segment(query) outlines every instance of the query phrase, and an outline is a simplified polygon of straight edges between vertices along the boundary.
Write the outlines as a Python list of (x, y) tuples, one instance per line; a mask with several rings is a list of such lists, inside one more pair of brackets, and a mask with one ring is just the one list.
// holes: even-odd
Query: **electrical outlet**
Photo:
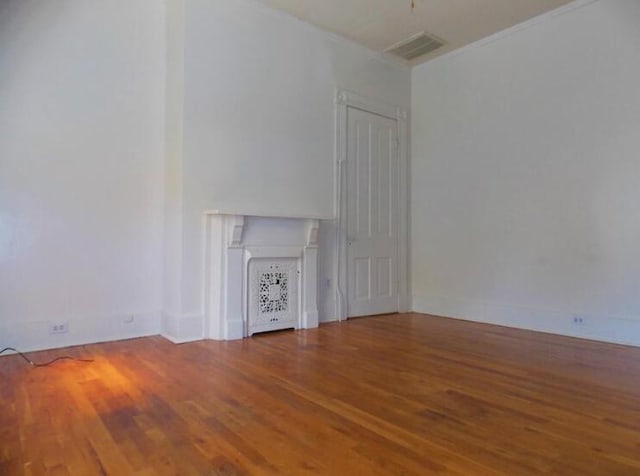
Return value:
[(573, 325), (576, 325), (581, 326), (586, 324), (586, 319), (582, 316), (577, 315), (573, 315), (572, 317), (572, 321)]
[(49, 333), (50, 335), (67, 333), (69, 328), (68, 323), (64, 322), (65, 323), (50, 323), (49, 328)]
[(135, 317), (132, 313), (131, 315), (125, 316), (124, 321), (125, 324), (130, 324), (134, 322), (135, 318)]

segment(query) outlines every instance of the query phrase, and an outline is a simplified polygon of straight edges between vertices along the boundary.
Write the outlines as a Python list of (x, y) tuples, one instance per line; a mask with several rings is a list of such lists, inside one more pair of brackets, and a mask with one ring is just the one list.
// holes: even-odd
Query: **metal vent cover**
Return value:
[(430, 53), (443, 46), (444, 46), (445, 42), (438, 38), (425, 32), (421, 32), (407, 39), (393, 45), (386, 49), (385, 52), (396, 55), (407, 60), (411, 60)]

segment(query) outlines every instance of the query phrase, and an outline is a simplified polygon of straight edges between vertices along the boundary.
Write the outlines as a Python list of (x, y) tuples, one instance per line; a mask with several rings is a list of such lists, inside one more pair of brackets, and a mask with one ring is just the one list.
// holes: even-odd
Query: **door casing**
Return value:
[(347, 120), (348, 108), (355, 108), (395, 120), (397, 125), (398, 149), (398, 162), (397, 160), (399, 183), (398, 199), (399, 217), (398, 250), (398, 312), (405, 312), (410, 309), (409, 288), (409, 208), (408, 119), (408, 111), (400, 107), (388, 105), (343, 89), (337, 89), (335, 98), (336, 112), (336, 190), (335, 211), (337, 220), (336, 233), (336, 282), (335, 313), (338, 321), (346, 320), (348, 316), (347, 283), (347, 160), (347, 141), (348, 127)]

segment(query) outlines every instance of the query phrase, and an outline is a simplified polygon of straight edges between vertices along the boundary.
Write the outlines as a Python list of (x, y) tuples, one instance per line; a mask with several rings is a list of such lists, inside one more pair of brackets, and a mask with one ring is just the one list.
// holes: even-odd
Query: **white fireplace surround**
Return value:
[[(318, 327), (317, 284), (318, 229), (320, 217), (297, 217), (231, 213), (217, 210), (204, 212), (204, 299), (205, 337), (217, 340), (232, 340), (246, 337), (255, 332), (289, 327), (306, 329)], [(250, 322), (250, 268), (259, 265), (264, 267), (271, 259), (276, 267), (287, 264), (290, 305), (295, 307), (295, 317), (290, 313), (280, 322)], [(278, 290), (272, 290), (273, 298), (279, 297)]]

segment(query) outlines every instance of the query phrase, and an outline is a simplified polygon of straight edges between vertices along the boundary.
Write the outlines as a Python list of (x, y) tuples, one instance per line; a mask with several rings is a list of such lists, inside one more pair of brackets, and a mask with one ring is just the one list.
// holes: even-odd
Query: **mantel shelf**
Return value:
[(210, 210), (203, 211), (204, 215), (218, 215), (241, 216), (265, 218), (303, 219), (324, 220), (334, 220), (335, 216), (319, 215), (315, 215), (311, 214), (307, 215), (299, 214), (273, 213), (263, 212), (241, 211), (221, 210), (216, 209)]

